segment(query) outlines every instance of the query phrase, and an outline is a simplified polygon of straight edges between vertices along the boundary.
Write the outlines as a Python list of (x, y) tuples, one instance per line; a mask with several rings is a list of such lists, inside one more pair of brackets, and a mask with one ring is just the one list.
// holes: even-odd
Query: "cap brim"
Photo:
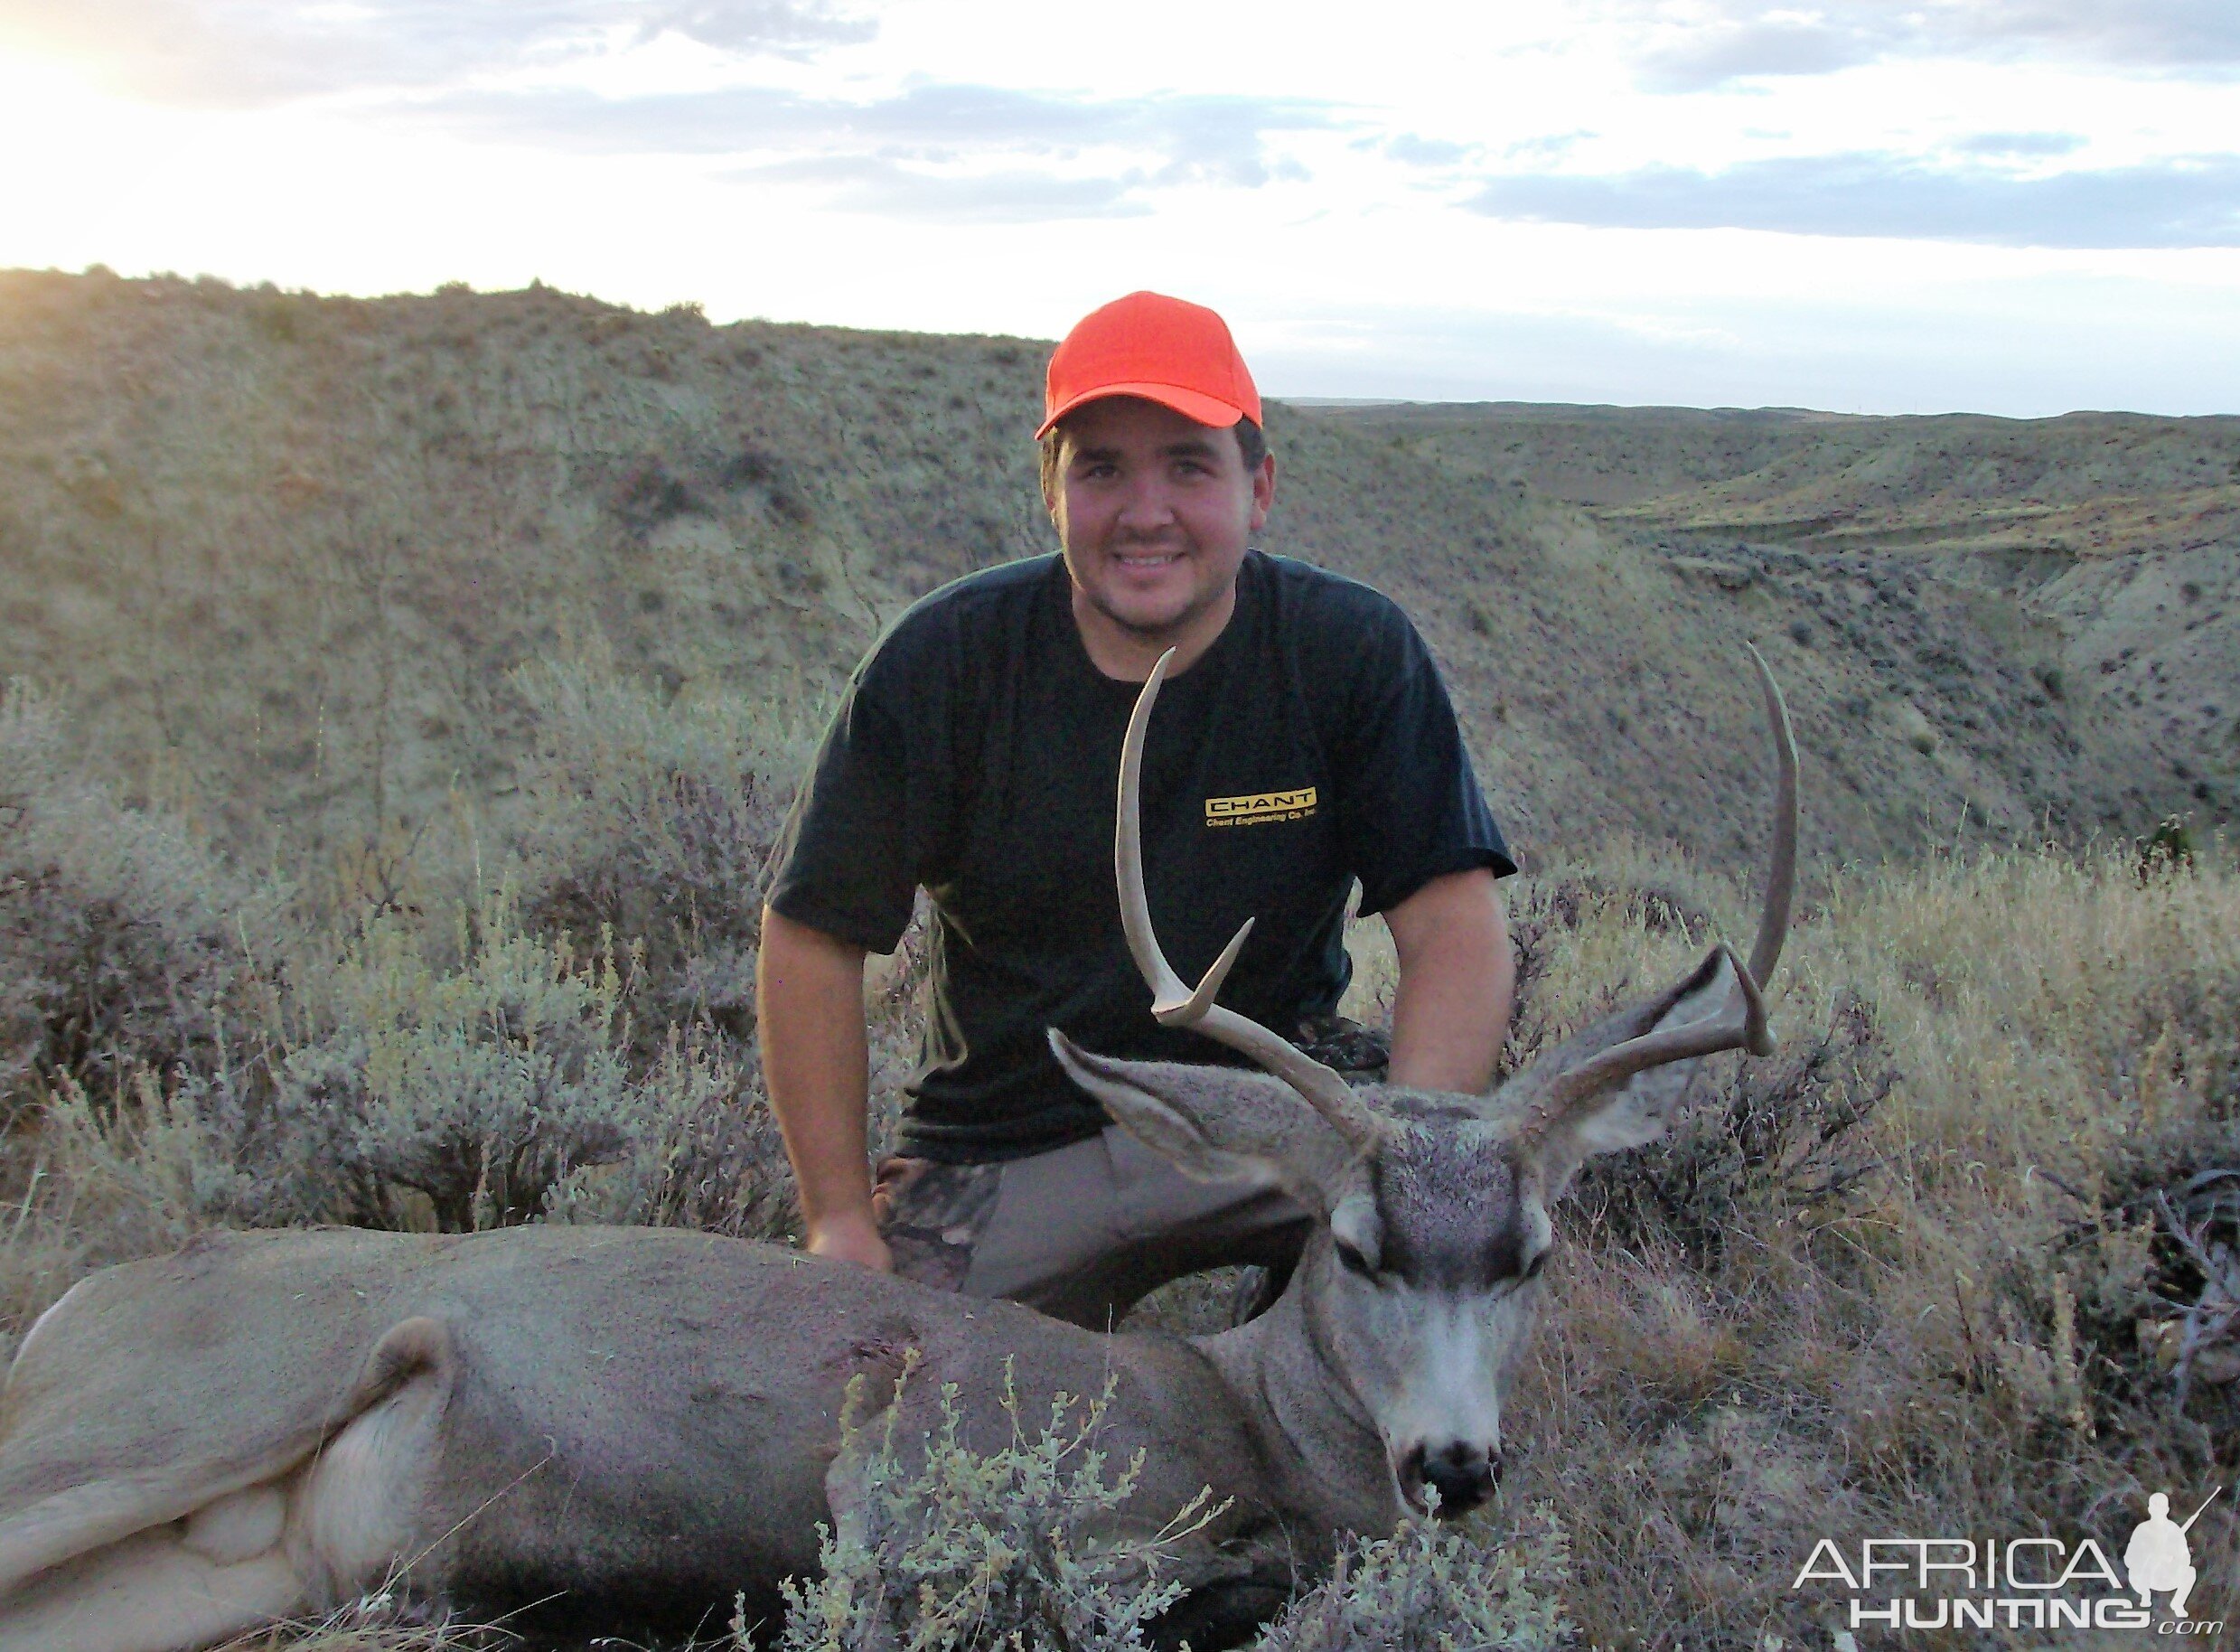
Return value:
[(1134, 397), (1157, 402), (1199, 424), (1216, 428), (1232, 427), (1246, 415), (1241, 407), (1199, 391), (1162, 383), (1124, 382), (1104, 385), (1078, 394), (1050, 413), (1035, 434), (1038, 441), (1072, 412), (1090, 402), (1117, 397)]

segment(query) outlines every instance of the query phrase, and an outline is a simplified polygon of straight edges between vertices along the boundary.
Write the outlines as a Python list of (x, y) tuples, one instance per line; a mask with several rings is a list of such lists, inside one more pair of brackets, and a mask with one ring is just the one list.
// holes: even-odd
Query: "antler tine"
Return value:
[(1766, 662), (1755, 646), (1746, 644), (1758, 676), (1772, 733), (1777, 772), (1774, 833), (1758, 928), (1749, 959), (1749, 975), (1761, 987), (1767, 985), (1777, 964), (1789, 925), (1795, 886), (1798, 825), (1797, 756), (1785, 701)]
[(1730, 965), (1734, 979), (1727, 1001), (1717, 1013), (1704, 1019), (1647, 1033), (1609, 1047), (1556, 1077), (1537, 1099), (1519, 1132), (1523, 1138), (1541, 1135), (1589, 1097), (1650, 1067), (1738, 1047), (1763, 1056), (1775, 1047), (1760, 990), (1777, 963), (1786, 935), (1794, 900), (1798, 827), (1797, 760), (1793, 730), (1784, 699), (1761, 653), (1752, 645), (1748, 649), (1758, 677), (1771, 728), (1777, 772), (1773, 835), (1758, 928), (1748, 968), (1724, 943), (1716, 951)]
[(1342, 1077), (1270, 1029), (1214, 1001), (1253, 926), (1248, 918), (1193, 991), (1167, 962), (1154, 934), (1145, 886), (1140, 840), (1140, 767), (1149, 718), (1175, 651), (1170, 649), (1159, 658), (1141, 690), (1126, 732), (1120, 774), (1114, 858), (1122, 925), (1130, 953), (1154, 996), (1153, 1015), (1164, 1026), (1190, 1028), (1247, 1056), (1286, 1082), (1358, 1151), (1365, 1151), (1382, 1134), (1374, 1114), (1363, 1105)]

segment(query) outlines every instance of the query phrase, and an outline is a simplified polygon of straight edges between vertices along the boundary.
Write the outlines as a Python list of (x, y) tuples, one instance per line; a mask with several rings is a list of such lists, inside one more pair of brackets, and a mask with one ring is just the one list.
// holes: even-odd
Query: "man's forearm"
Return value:
[(797, 1178), (804, 1222), (812, 1249), (822, 1249), (821, 1236), (843, 1229), (871, 1233), (871, 1202), (867, 1155), (867, 1048), (862, 1000), (864, 950), (765, 909), (758, 974), (758, 1022), (764, 1077)]
[(1507, 1032), (1513, 1002), (1514, 970), (1500, 896), (1489, 871), (1471, 871), (1433, 880), (1386, 913), (1400, 965), (1393, 1007), (1392, 1083), (1473, 1095), (1487, 1085)]

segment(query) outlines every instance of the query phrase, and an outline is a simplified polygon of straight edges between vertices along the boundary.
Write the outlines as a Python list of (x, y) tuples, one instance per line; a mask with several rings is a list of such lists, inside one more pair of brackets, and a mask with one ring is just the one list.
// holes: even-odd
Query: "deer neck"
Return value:
[(1306, 1306), (1302, 1267), (1291, 1285), (1264, 1314), (1227, 1332), (1192, 1340), (1230, 1390), (1285, 1500), (1325, 1530), (1387, 1531), (1403, 1514), (1382, 1438), (1366, 1409), (1324, 1355)]

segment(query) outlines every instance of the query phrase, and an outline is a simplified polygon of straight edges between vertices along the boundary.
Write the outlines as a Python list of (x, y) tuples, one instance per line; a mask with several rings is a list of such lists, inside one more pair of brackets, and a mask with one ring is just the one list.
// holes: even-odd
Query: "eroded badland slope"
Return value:
[[(318, 859), (465, 805), (503, 818), (522, 720), (511, 670), (558, 651), (600, 644), (676, 695), (745, 694), (798, 727), (817, 718), (859, 652), (911, 599), (971, 568), (1049, 549), (1029, 444), (1045, 345), (644, 315), (549, 290), (356, 301), (183, 282), (16, 273), (0, 277), (0, 668), (50, 685), (127, 779), (181, 798), (244, 848)], [(2051, 494), (2036, 518), (1994, 487), (2005, 525), (1961, 557), (1933, 531), (1945, 510), (1913, 422), (1768, 418), (1703, 437), (1698, 415), (1601, 418), (1463, 409), (1442, 424), (1356, 410), (1274, 408), (1281, 493), (1267, 545), (1372, 581), (1409, 607), (1447, 666), (1490, 794), (1526, 854), (1629, 830), (1724, 859), (1758, 843), (1763, 741), (1739, 651), (1755, 641), (1789, 690), (1806, 753), (1808, 830), (1818, 857), (1881, 858), (1969, 831), (2135, 833), (2178, 809), (2216, 818), (2232, 810), (2231, 694), (2178, 746), (2139, 735), (2149, 684), (2192, 672), (2222, 631), (2234, 558), (2228, 474), (2192, 549), (2155, 550), (2125, 537), (2122, 565), (2067, 540), (2142, 495), (2130, 446), (2095, 451), (2103, 492)], [(2126, 613), (2162, 588), (2215, 621), (2139, 644), (2107, 674), (2079, 662)], [(2048, 477), (2071, 475), (2068, 422), (2001, 427)], [(2165, 465), (2187, 481), (2194, 420)]]
[(1360, 409), (1349, 422), (1465, 476), (1534, 489), (1589, 506), (1605, 528), (1646, 530), (1671, 543), (1730, 553), (1754, 545), (1804, 551), (1820, 569), (1905, 568), (1919, 578), (1993, 593), (2059, 637), (2060, 687), (2085, 697), (2181, 784), (2197, 813), (2229, 814), (2240, 745), (2240, 418), (2080, 413), (2031, 422), (1967, 415), (1874, 419), (1804, 412), (1493, 406)]

